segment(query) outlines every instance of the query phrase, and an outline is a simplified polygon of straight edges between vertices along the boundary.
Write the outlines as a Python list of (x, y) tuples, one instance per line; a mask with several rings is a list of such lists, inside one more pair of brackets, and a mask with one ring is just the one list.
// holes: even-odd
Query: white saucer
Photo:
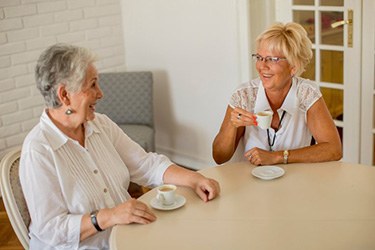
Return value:
[(284, 169), (280, 168), (282, 167), (274, 166), (261, 166), (259, 167), (255, 167), (252, 171), (252, 175), (264, 180), (269, 180), (277, 178), (283, 176), (285, 173)]
[(182, 207), (186, 202), (186, 200), (184, 196), (180, 195), (176, 195), (176, 200), (174, 204), (170, 205), (167, 206), (162, 204), (158, 201), (156, 197), (152, 198), (150, 202), (151, 207), (155, 209), (162, 210), (173, 210)]

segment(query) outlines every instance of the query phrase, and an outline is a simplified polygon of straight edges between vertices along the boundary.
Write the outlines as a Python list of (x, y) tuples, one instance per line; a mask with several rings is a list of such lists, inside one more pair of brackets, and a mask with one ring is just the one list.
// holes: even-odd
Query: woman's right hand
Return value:
[(219, 132), (216, 136), (213, 143), (212, 150), (213, 157), (216, 163), (221, 164), (230, 160), (233, 155), (234, 154), (240, 140), (243, 136), (245, 132), (245, 126), (257, 126), (256, 115), (253, 114), (241, 108), (232, 108), (228, 104), (224, 119)]
[(233, 126), (237, 128), (243, 126), (257, 126), (258, 124), (256, 119), (256, 115), (245, 110), (237, 107), (233, 109), (231, 113), (231, 122)]
[[(96, 215), (98, 225), (101, 229), (105, 230), (119, 224), (129, 224), (133, 223), (144, 224), (148, 224), (156, 220), (156, 217), (145, 203), (132, 198), (112, 208), (103, 208), (98, 211)], [(91, 221), (90, 214), (85, 214), (82, 218), (81, 228), (80, 233), (80, 239), (81, 241), (93, 235), (97, 232)]]
[(111, 209), (112, 215), (113, 224), (129, 224), (133, 223), (144, 224), (148, 224), (156, 220), (156, 217), (149, 207), (144, 203), (133, 198), (126, 201)]

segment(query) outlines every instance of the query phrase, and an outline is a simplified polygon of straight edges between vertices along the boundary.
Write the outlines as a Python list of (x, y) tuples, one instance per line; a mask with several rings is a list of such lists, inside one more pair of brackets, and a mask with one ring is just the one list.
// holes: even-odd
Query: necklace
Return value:
[(272, 142), (271, 144), (271, 140), (269, 132), (269, 129), (267, 129), (268, 144), (270, 148), (270, 151), (274, 151), (273, 150), (272, 148), (275, 142), (276, 134), (280, 127), (282, 121), (285, 115), (286, 111), (284, 110), (280, 119), (279, 122), (277, 129), (277, 131), (276, 129), (273, 137)]

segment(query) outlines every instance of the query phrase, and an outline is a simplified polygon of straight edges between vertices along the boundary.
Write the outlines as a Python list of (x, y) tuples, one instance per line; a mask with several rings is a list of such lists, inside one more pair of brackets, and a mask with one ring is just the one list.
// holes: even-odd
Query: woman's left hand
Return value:
[(277, 164), (278, 162), (277, 152), (272, 152), (255, 147), (249, 150), (250, 151), (245, 152), (244, 156), (251, 164), (259, 166), (260, 165), (270, 165)]
[(220, 193), (220, 186), (218, 182), (216, 180), (204, 177), (204, 176), (198, 173), (197, 174), (201, 176), (197, 178), (197, 182), (195, 183), (195, 187), (194, 189), (197, 194), (202, 200), (206, 202), (213, 199), (219, 195)]

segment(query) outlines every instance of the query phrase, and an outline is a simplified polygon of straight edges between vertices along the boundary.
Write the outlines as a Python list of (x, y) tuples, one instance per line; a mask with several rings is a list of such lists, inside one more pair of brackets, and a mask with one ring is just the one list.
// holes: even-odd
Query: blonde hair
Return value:
[(256, 48), (258, 49), (262, 43), (263, 44), (267, 45), (270, 51), (274, 51), (281, 52), (286, 57), (288, 61), (295, 69), (295, 75), (301, 75), (305, 70), (305, 68), (309, 63), (312, 57), (312, 44), (309, 38), (308, 38), (306, 30), (298, 23), (291, 22), (286, 24), (278, 23), (274, 24), (258, 36), (256, 40)]

